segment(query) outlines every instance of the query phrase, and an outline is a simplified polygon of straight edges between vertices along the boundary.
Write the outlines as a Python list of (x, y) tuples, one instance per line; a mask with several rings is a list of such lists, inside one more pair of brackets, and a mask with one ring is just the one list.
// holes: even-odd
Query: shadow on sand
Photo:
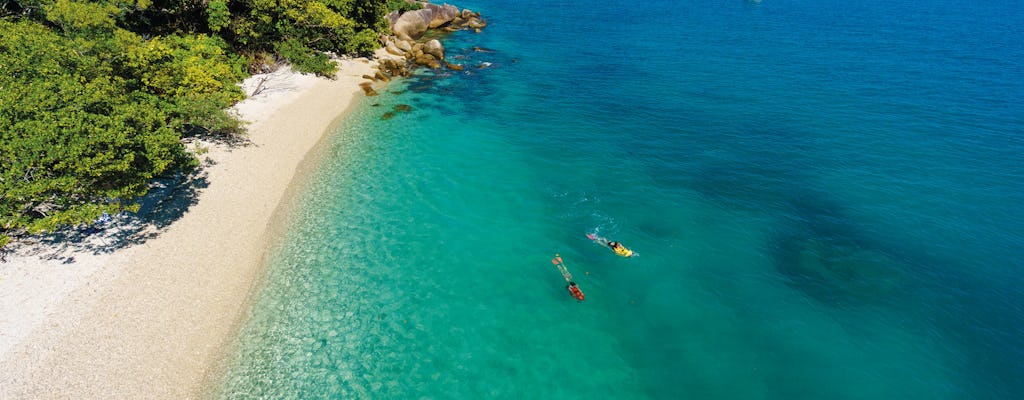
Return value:
[[(55, 260), (67, 264), (75, 262), (74, 255), (83, 253), (98, 254), (108, 253), (144, 242), (159, 235), (165, 227), (182, 217), (190, 207), (197, 203), (200, 192), (208, 186), (207, 172), (201, 168), (192, 174), (180, 174), (174, 177), (153, 182), (148, 194), (139, 199), (140, 209), (135, 213), (124, 212), (110, 217), (108, 221), (69, 227), (45, 234), (20, 238), (4, 249), (9, 255), (22, 256), (34, 256), (49, 260)], [(0, 253), (0, 261), (3, 261), (4, 254)]]

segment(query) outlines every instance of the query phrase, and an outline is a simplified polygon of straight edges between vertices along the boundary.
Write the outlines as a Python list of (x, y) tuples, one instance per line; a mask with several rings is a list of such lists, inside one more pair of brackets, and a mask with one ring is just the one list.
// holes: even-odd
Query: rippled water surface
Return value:
[[(268, 278), (221, 389), (225, 398), (500, 398), (683, 399), (1012, 399), (1024, 394), (1024, 262), (1024, 137), (1024, 8), (1019, 1), (761, 1), (529, 2), (476, 1), (459, 5), (482, 11), (491, 24), (480, 34), (461, 32), (445, 38), (449, 60), (467, 66), (463, 72), (429, 73), (389, 86), (389, 92), (366, 100), (322, 148), (322, 164), (303, 188), (292, 227), (270, 254)], [(549, 258), (560, 252), (587, 298), (581, 303), (571, 299)], [(592, 230), (637, 250), (637, 258), (623, 259), (584, 238)], [(386, 120), (379, 118), (400, 103), (413, 107)]]

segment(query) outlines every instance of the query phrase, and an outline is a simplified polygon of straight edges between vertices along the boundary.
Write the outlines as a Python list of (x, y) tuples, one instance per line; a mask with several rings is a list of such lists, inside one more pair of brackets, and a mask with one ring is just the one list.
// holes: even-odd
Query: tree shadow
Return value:
[[(65, 227), (56, 231), (39, 235), (23, 237), (9, 244), (5, 250), (6, 255), (19, 256), (35, 256), (47, 260), (55, 260), (66, 264), (73, 263), (76, 254), (105, 254), (145, 242), (158, 236), (164, 228), (181, 218), (189, 208), (197, 204), (200, 192), (209, 185), (207, 171), (200, 169), (194, 172), (152, 182), (149, 193), (138, 200), (140, 207), (136, 213), (124, 212), (110, 217), (106, 221), (83, 225)], [(4, 254), (0, 254), (0, 262), (4, 261)]]

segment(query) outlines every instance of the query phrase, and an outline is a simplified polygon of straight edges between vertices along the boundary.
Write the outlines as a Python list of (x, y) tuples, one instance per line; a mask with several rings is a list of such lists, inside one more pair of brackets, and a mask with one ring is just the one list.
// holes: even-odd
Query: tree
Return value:
[(134, 199), (146, 193), (148, 181), (175, 168), (187, 168), (195, 163), (180, 141), (180, 137), (169, 123), (168, 113), (159, 107), (156, 97), (128, 90), (123, 78), (111, 74), (111, 67), (88, 50), (98, 47), (84, 39), (66, 40), (41, 24), (29, 21), (11, 22), (0, 20), (0, 63), (6, 70), (0, 77), (0, 228), (0, 237), (21, 231), (32, 233), (53, 229), (60, 225), (89, 221), (104, 212), (135, 209)]
[(302, 71), (332, 76), (335, 66), (324, 53), (366, 53), (380, 46), (377, 37), (387, 28), (385, 0), (0, 0), (0, 249), (13, 235), (51, 230), (59, 226), (90, 222), (102, 213), (136, 209), (135, 199), (145, 194), (152, 178), (194, 167), (197, 162), (181, 142), (183, 135), (241, 133), (242, 126), (224, 110), (244, 96), (236, 84), (248, 75), (245, 58), (273, 52), (289, 59)]

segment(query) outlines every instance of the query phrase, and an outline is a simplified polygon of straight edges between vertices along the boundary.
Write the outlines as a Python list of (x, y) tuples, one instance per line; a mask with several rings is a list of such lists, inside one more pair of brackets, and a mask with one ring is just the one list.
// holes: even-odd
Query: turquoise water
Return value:
[[(919, 1), (915, 2), (653, 1), (634, 4), (478, 1), (459, 5), (482, 11), (491, 23), (482, 34), (463, 32), (445, 38), (449, 58), (470, 67), (465, 72), (425, 73), (364, 102), (325, 145), (322, 165), (302, 190), (294, 223), (271, 253), (267, 281), (221, 389), (225, 398), (348, 398), (881, 399), (1011, 399), (1024, 395), (1024, 277), (1024, 218), (1019, 208), (1024, 202), (1024, 10), (1020, 2)], [(557, 251), (588, 298), (583, 303), (571, 299), (550, 259)], [(640, 257), (623, 259), (583, 237), (595, 230), (636, 250)], [(396, 104), (409, 104), (414, 110), (381, 120)]]

